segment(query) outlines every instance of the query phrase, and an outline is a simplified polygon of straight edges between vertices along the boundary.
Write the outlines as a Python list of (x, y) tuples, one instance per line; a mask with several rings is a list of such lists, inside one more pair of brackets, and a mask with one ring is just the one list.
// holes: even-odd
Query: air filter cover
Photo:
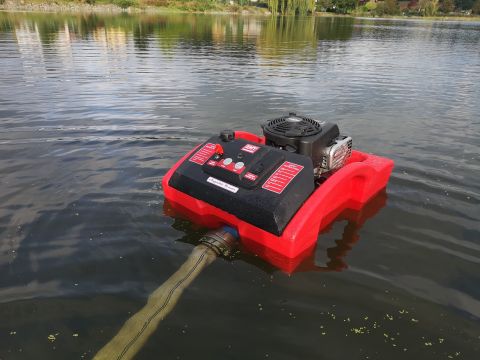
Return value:
[(297, 137), (312, 136), (317, 134), (321, 132), (322, 130), (321, 124), (317, 121), (307, 117), (302, 117), (292, 113), (290, 115), (278, 118), (271, 120), (266, 123), (265, 128), (269, 133), (281, 136), (293, 137)]
[(291, 112), (289, 115), (267, 121), (263, 126), (263, 131), (267, 145), (308, 156), (312, 159), (314, 167), (322, 163), (324, 149), (334, 143), (335, 139), (340, 135), (338, 127), (336, 124), (321, 122), (308, 117), (301, 116)]

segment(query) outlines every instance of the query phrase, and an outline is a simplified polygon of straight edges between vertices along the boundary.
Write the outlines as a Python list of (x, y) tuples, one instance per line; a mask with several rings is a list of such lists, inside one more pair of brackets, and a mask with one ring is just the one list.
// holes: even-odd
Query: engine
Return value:
[(267, 121), (263, 126), (263, 132), (265, 137), (266, 145), (281, 149), (289, 152), (296, 153), (310, 157), (313, 163), (315, 177), (319, 177), (342, 167), (351, 154), (352, 144), (352, 138), (348, 136), (341, 136), (337, 125), (327, 122), (323, 122), (299, 115), (291, 112), (289, 115)]

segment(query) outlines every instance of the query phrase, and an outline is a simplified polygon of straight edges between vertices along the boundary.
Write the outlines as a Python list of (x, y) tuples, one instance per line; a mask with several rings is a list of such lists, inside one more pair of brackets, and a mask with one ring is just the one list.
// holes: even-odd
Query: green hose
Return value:
[(94, 360), (126, 360), (134, 357), (157, 328), (159, 324), (173, 309), (185, 288), (199, 275), (202, 270), (216, 259), (220, 255), (229, 255), (235, 245), (236, 240), (229, 228), (208, 233), (200, 240), (201, 244), (195, 247), (185, 263), (165, 282), (150, 295), (146, 305), (129, 319), (124, 324), (115, 337), (95, 355)]

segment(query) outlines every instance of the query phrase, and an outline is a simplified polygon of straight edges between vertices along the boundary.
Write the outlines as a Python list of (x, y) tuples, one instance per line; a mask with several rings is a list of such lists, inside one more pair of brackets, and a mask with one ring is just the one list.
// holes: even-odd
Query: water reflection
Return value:
[[(294, 270), (298, 272), (303, 271), (318, 271), (322, 272), (335, 271), (342, 271), (349, 268), (347, 258), (350, 252), (360, 239), (360, 233), (362, 228), (367, 221), (374, 216), (386, 205), (387, 199), (387, 194), (385, 188), (359, 210), (347, 209), (337, 216), (334, 222), (341, 222), (346, 221), (340, 238), (334, 239), (333, 245), (324, 242), (323, 236), (330, 232), (335, 224), (333, 223), (321, 232), (318, 243), (315, 251), (310, 250), (310, 253), (303, 259), (301, 264)], [(320, 262), (318, 258), (324, 258)]]
[(14, 25), (14, 31), (19, 51), (21, 55), (25, 76), (34, 78), (45, 75), (45, 71), (43, 51), (40, 31), (38, 25), (35, 23), (22, 22)]
[[(333, 222), (320, 232), (318, 243), (307, 249), (295, 258), (289, 258), (254, 243), (246, 246), (242, 244), (242, 250), (239, 254), (241, 260), (251, 263), (261, 268), (265, 271), (272, 272), (277, 268), (287, 273), (310, 271), (317, 271), (324, 272), (344, 270), (348, 268), (347, 259), (348, 254), (353, 247), (360, 239), (360, 231), (365, 222), (374, 216), (385, 206), (387, 199), (385, 188), (360, 209), (346, 209), (336, 216), (332, 216)], [(195, 225), (196, 215), (185, 209), (174, 209), (165, 199), (164, 208), (165, 215), (173, 217), (175, 220), (171, 227), (186, 234), (177, 241), (197, 245), (198, 239), (206, 232), (205, 228)], [(326, 248), (324, 236), (331, 231), (334, 223), (346, 221), (341, 238), (334, 240), (335, 245)], [(327, 260), (320, 264), (315, 260), (318, 256)]]
[[(132, 15), (115, 16), (83, 15), (52, 15), (47, 17), (33, 14), (0, 13), (0, 32), (15, 32), (19, 46), (38, 51), (53, 44), (63, 45), (77, 43), (85, 39), (93, 40), (107, 51), (121, 52), (131, 39), (137, 52), (149, 52), (152, 42), (158, 41), (161, 48), (167, 51), (176, 46), (183, 46), (186, 41), (189, 47), (196, 45), (230, 44), (238, 48), (267, 59), (288, 57), (298, 52), (303, 52), (303, 55), (315, 56), (317, 52), (316, 48), (319, 40), (348, 40), (353, 34), (353, 18), (332, 18), (322, 19), (311, 17), (300, 19), (292, 17), (280, 17), (264, 18), (231, 16), (209, 17), (187, 14), (162, 16)], [(211, 52), (222, 51), (213, 47)]]

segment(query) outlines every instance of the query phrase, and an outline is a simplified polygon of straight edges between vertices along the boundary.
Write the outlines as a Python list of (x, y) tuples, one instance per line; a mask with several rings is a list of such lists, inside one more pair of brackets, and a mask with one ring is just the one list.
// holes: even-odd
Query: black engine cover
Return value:
[(306, 117), (297, 115), (291, 112), (289, 115), (271, 120), (263, 125), (263, 131), (267, 145), (283, 149), (289, 152), (293, 152), (311, 157), (315, 168), (323, 162), (324, 155), (323, 150), (332, 144), (334, 140), (340, 135), (338, 126), (332, 123), (322, 122)]
[[(290, 220), (314, 190), (314, 181), (312, 160), (306, 156), (292, 153), (240, 139), (230, 140), (226, 137), (214, 136), (204, 143), (186, 160), (179, 166), (169, 181), (169, 185), (178, 190), (193, 197), (204, 201), (264, 230), (279, 236)], [(224, 151), (222, 156), (214, 152), (219, 143)]]

